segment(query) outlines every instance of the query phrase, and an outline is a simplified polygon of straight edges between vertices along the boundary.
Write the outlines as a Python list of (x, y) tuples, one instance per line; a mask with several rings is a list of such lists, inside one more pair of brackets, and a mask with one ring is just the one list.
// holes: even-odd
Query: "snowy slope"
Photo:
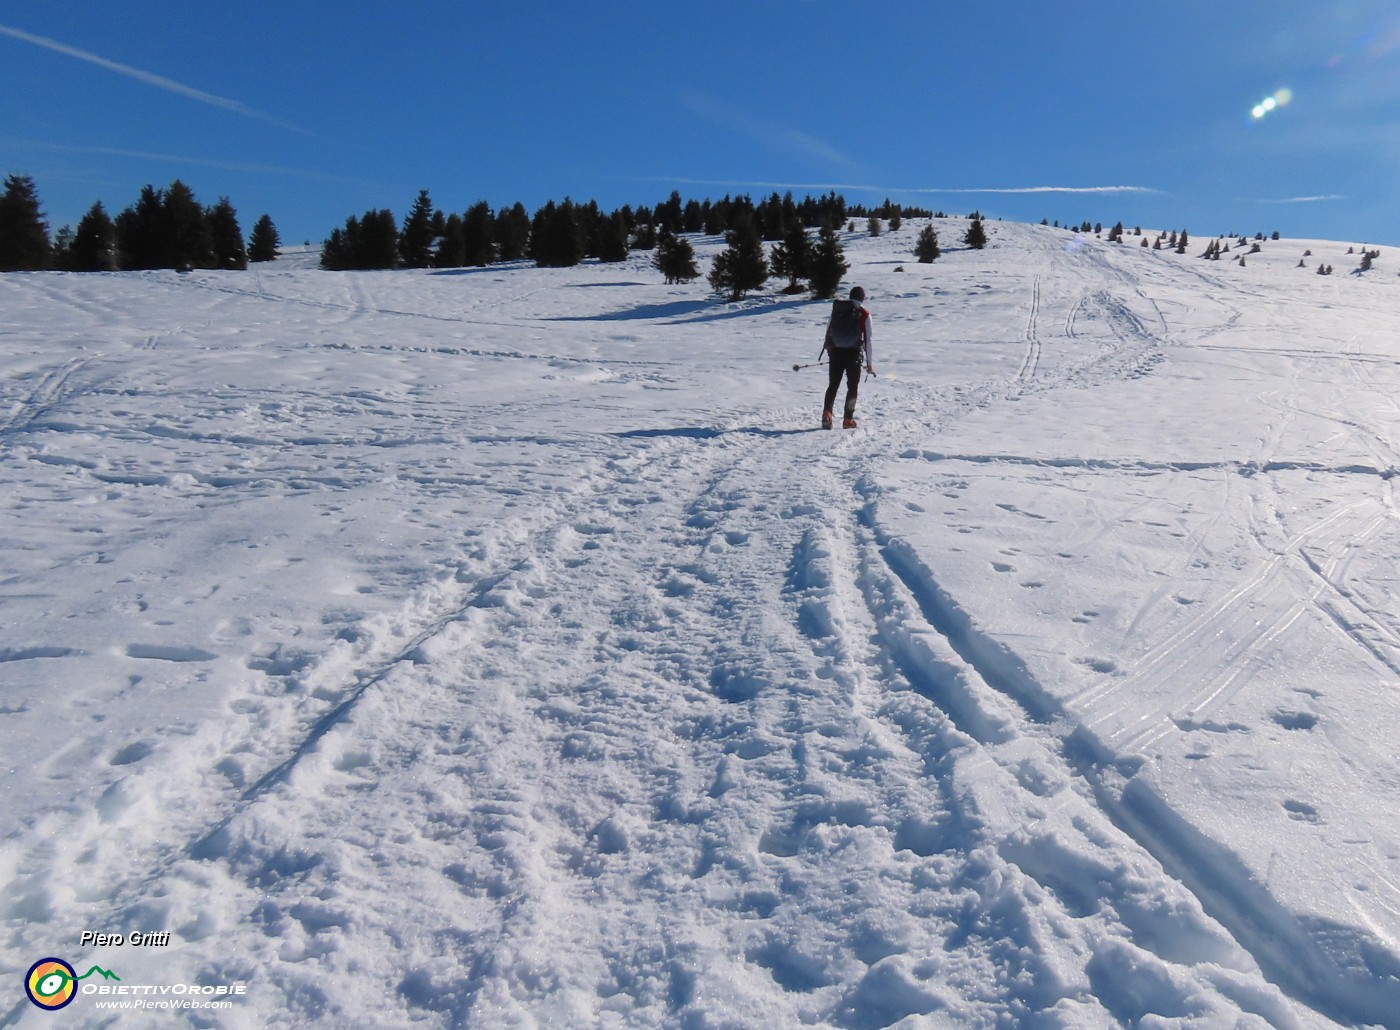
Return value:
[[(814, 432), (825, 371), (790, 367), (817, 358), (826, 306), (769, 293), (723, 304), (701, 284), (665, 287), (647, 259), (553, 271), (514, 266), (456, 272), (323, 273), (298, 257), (244, 273), (0, 276), (0, 651), (2, 1024), (294, 1026), (1400, 1026), (1400, 617), (1395, 598), (1400, 285), (1386, 255), (1363, 277), (1344, 243), (1278, 240), (1239, 264), (1085, 238), (1050, 228), (995, 223), (987, 251), (958, 250), (963, 221), (939, 221), (945, 257), (928, 267), (911, 260), (917, 226), (845, 243), (877, 323), (877, 377), (862, 386), (859, 431)], [(45, 955), (112, 969), (128, 984), (247, 984), (229, 1010), (120, 1014), (80, 995), (63, 1017), (40, 1012), (23, 997), (24, 970)], [(166, 948), (79, 946), (82, 931), (172, 933)]]

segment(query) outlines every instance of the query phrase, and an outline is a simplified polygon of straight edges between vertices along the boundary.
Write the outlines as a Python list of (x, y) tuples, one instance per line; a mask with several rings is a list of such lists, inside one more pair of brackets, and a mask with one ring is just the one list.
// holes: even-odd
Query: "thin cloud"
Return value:
[(755, 188), (781, 190), (825, 190), (879, 192), (881, 187), (862, 185), (835, 183), (800, 183), (753, 180), (737, 180), (709, 179), (663, 176), (640, 176), (635, 178), (639, 181), (670, 183), (681, 185), (708, 186), (730, 188)]
[(855, 163), (849, 156), (822, 140), (804, 131), (785, 128), (740, 114), (701, 95), (689, 95), (683, 98), (683, 103), (695, 115), (710, 121), (730, 131), (747, 136), (769, 149), (787, 155), (796, 154), (818, 162), (851, 168)]
[(1331, 194), (1327, 195), (1304, 196), (1281, 199), (1268, 199), (1260, 200), (1259, 203), (1281, 205), (1316, 203), (1321, 202), (1344, 201), (1349, 199), (1346, 195)]
[(0, 142), (18, 146), (67, 153), (90, 154), (164, 163), (193, 165), (247, 173), (308, 179), (379, 188), (382, 184), (354, 178), (304, 169), (281, 166), (178, 155), (117, 148), (82, 146), (7, 137), (0, 137)]
[(699, 179), (655, 176), (647, 177), (647, 181), (670, 182), (680, 184), (738, 188), (742, 187), (791, 190), (828, 190), (879, 193), (891, 195), (906, 194), (1044, 194), (1053, 193), (1076, 194), (1116, 194), (1127, 193), (1160, 194), (1164, 191), (1148, 187), (1127, 185), (1079, 187), (1053, 186), (1037, 186), (1010, 188), (956, 188), (896, 187), (832, 182), (816, 183), (770, 182), (772, 181)]
[(1135, 193), (1159, 194), (1163, 191), (1148, 187), (1127, 185), (1106, 186), (1073, 187), (1069, 186), (1038, 186), (1003, 188), (913, 188), (906, 192), (934, 194), (1041, 194), (1050, 193), (1073, 194), (1102, 194)]
[(193, 100), (248, 117), (264, 121), (300, 133), (311, 135), (305, 130), (262, 113), (239, 102), (203, 91), (153, 73), (116, 62), (54, 40), (0, 24), (0, 34), (67, 56), (90, 63), (115, 73)]

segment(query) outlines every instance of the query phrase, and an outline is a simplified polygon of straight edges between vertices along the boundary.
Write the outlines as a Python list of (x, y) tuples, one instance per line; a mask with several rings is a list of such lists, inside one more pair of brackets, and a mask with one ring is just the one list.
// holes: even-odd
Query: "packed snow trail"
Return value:
[[(5, 773), (12, 815), (0, 841), (5, 966), (15, 984), (35, 958), (66, 955), (115, 967), (127, 983), (247, 983), (218, 1025), (1393, 1025), (1400, 1009), (1400, 832), (1384, 817), (1400, 786), (1382, 742), (1360, 730), (1400, 725), (1384, 684), (1400, 651), (1383, 569), (1397, 554), (1393, 450), (1377, 403), (1394, 384), (1400, 351), (1378, 327), (1393, 317), (1393, 291), (1374, 284), (1307, 284), (1308, 291), (1348, 289), (1353, 325), (1313, 351), (1306, 336), (1329, 328), (1330, 291), (1310, 297), (1288, 276), (1253, 257), (1245, 271), (1209, 270), (1209, 286), (1190, 258), (1132, 252), (1047, 229), (997, 225), (992, 248), (893, 273), (899, 238), (848, 238), (853, 274), (881, 322), (883, 374), (862, 387), (862, 430), (824, 434), (815, 426), (821, 371), (792, 374), (821, 337), (821, 304), (754, 298), (736, 306), (661, 285), (643, 259), (571, 270), (496, 268), (460, 275), (326, 273), (281, 267), (250, 274), (0, 277), (9, 378), (0, 398), (10, 500), (0, 727), (15, 765)], [(81, 930), (173, 931), (166, 953), (77, 947)], [(0, 1012), (5, 1023), (38, 1024), (22, 994)], [(1197, 414), (1160, 423), (1142, 417), (1165, 399)], [(1366, 717), (1347, 716), (1326, 691), (1372, 704)], [(1327, 682), (1290, 678), (1286, 663), (1329, 673)]]

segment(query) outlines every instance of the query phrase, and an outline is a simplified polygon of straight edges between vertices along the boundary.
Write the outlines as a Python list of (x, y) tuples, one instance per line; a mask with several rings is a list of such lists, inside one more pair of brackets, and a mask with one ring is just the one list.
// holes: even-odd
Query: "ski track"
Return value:
[[(864, 520), (894, 579), (901, 583), (908, 600), (891, 623), (890, 653), (905, 656), (902, 664), (923, 694), (935, 700), (957, 728), (980, 744), (1032, 793), (1044, 793), (1040, 785), (1074, 783), (1080, 801), (1092, 798), (1094, 817), (1109, 822), (1181, 888), (1196, 905), (1229, 933), (1200, 931), (1219, 951), (1213, 961), (1233, 968), (1257, 963), (1272, 983), (1288, 995), (1341, 1023), (1387, 1023), (1396, 1008), (1395, 990), (1338, 966), (1336, 955), (1305, 931), (1255, 883), (1246, 870), (1178, 817), (1150, 788), (1132, 778), (1140, 763), (1131, 757), (1147, 743), (1140, 737), (1119, 742), (1116, 753), (1048, 698), (1012, 652), (980, 633), (899, 541), (881, 540), (876, 519)], [(1270, 579), (1271, 565), (1178, 640), (1160, 649), (1166, 655), (1198, 654), (1193, 637), (1224, 637), (1218, 622)], [(1223, 661), (1210, 663), (1223, 668), (1285, 629), (1298, 615), (1290, 608), (1283, 621), (1242, 640)], [(1196, 719), (1208, 712), (1232, 683), (1233, 675), (1207, 687), (1191, 710)], [(1028, 738), (1036, 742), (1035, 761), (999, 756), (996, 750)], [(1277, 1025), (1293, 1020), (1281, 1004), (1270, 1014), (1254, 1010)], [(1203, 941), (1193, 941), (1184, 954), (1212, 954)], [(1115, 891), (1099, 876), (1096, 891), (1107, 892), (1109, 905)], [(1146, 1011), (1114, 1015), (1128, 1023), (1145, 1015)], [(937, 642), (933, 648), (920, 641), (921, 633)], [(886, 596), (891, 589), (888, 580), (879, 586)], [(910, 607), (920, 611), (922, 622), (910, 615)]]
[(78, 388), (69, 384), (88, 362), (81, 358), (72, 358), (55, 367), (34, 376), (37, 381), (20, 399), (11, 402), (9, 413), (0, 421), (0, 437), (16, 436), (27, 432), (38, 422), (69, 399)]
[[(131, 862), (106, 871), (69, 867), (98, 926), (172, 926), (204, 953), (211, 978), (261, 977), (249, 1024), (357, 1023), (356, 1012), (439, 1025), (707, 1025), (715, 998), (753, 1025), (887, 1026), (912, 1016), (940, 1025), (1129, 1025), (1166, 1012), (1216, 1025), (1395, 1024), (1396, 984), (1340, 966), (1328, 939), (1349, 947), (1346, 927), (1303, 928), (1230, 853), (1186, 823), (1137, 773), (1143, 747), (1173, 728), (1144, 708), (1138, 733), (1106, 739), (1054, 697), (1013, 649), (974, 621), (909, 544), (885, 530), (876, 472), (883, 458), (1047, 464), (1044, 458), (940, 454), (927, 445), (942, 429), (979, 411), (1038, 394), (1149, 375), (1175, 340), (1140, 283), (1108, 262), (1128, 296), (1034, 275), (1019, 365), (1009, 378), (941, 388), (909, 384), (878, 433), (793, 434), (778, 464), (740, 426), (781, 424), (792, 411), (740, 411), (728, 429), (622, 434), (583, 445), (571, 486), (535, 511), (479, 539), (392, 614), (374, 618), (317, 660), (268, 662), (268, 679), (319, 699), (320, 709), (223, 741), (205, 782), (157, 787), (136, 770), (99, 819), (49, 817), (37, 829), (74, 835), (73, 854), (93, 853), (112, 834), (129, 834)], [(1400, 631), (1343, 584), (1349, 557), (1396, 517), (1391, 441), (1372, 438), (1376, 468), (1325, 469), (1378, 476), (1385, 500), (1349, 503), (1301, 529), (1289, 529), (1268, 494), (1269, 473), (1324, 468), (1277, 459), (1278, 428), (1248, 463), (1174, 464), (1244, 482), (1259, 561), (1249, 576), (1073, 705), (1123, 722), (1135, 703), (1123, 683), (1152, 688), (1195, 668), (1202, 684), (1177, 718), (1204, 725), (1238, 688), (1250, 655), (1314, 608), (1400, 677)], [(77, 357), (34, 376), (0, 425), (7, 441), (29, 432), (73, 396), (86, 360)], [(1093, 356), (1059, 360), (1042, 324), (1054, 298), (1064, 298), (1063, 339), (1078, 340), (1086, 318), (1105, 321), (1111, 336)], [(383, 309), (352, 279), (345, 304), (322, 305), (345, 323), (413, 314)], [(51, 843), (36, 842), (15, 864), (20, 879), (64, 866)], [(162, 428), (164, 439), (258, 448), (270, 441)], [(162, 797), (163, 821), (153, 832), (125, 802), (150, 789)], [(356, 893), (390, 873), (401, 886), (391, 910)], [(465, 348), (459, 353), (538, 360), (542, 355)], [(1123, 468), (1121, 463), (1066, 457), (1065, 466)], [(882, 882), (854, 880), (880, 854)], [(832, 867), (851, 869), (842, 893), (831, 892)], [(244, 296), (283, 304), (261, 282)], [(5, 650), (3, 662), (46, 656)]]
[(1037, 275), (1032, 284), (1029, 312), (1024, 336), (1026, 344), (1026, 354), (1017, 373), (1017, 379), (1023, 381), (1033, 380), (1036, 375), (1041, 355), (1041, 344), (1038, 334), (1038, 323), (1041, 300), (1041, 277)]

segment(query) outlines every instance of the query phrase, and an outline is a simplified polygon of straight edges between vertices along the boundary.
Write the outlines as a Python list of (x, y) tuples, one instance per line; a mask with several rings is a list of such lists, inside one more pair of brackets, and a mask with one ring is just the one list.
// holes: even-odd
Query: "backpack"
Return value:
[(834, 300), (830, 323), (830, 335), (832, 346), (844, 349), (856, 348), (861, 345), (864, 331), (865, 313), (864, 309), (854, 301), (847, 299)]

